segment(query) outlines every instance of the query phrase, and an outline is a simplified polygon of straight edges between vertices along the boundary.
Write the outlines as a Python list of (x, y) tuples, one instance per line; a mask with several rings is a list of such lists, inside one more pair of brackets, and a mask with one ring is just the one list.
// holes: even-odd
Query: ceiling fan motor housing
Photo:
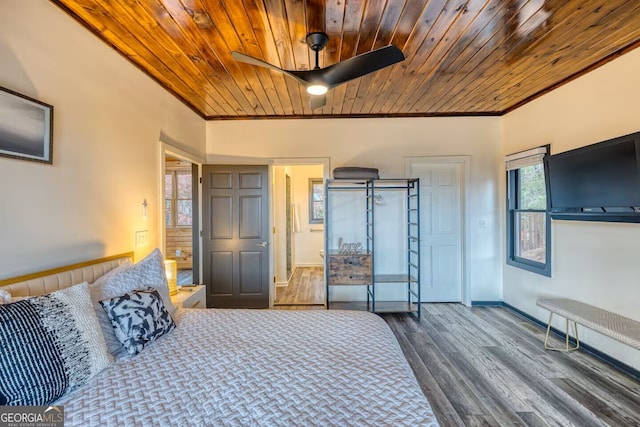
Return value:
[(310, 49), (316, 52), (320, 51), (327, 45), (329, 38), (327, 34), (323, 32), (311, 32), (306, 37), (306, 42)]

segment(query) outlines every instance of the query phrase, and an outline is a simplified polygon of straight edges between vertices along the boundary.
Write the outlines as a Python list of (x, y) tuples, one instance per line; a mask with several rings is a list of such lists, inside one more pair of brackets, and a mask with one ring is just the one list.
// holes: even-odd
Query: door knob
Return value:
[(265, 241), (264, 241), (260, 243), (257, 243), (257, 246), (264, 247), (266, 247), (268, 243)]

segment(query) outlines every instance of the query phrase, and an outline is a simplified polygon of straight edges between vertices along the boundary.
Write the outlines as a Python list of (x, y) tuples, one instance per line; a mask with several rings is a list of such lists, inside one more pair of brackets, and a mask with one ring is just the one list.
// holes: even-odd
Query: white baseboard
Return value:
[(296, 264), (296, 267), (324, 267), (324, 263), (303, 263), (301, 264)]
[(277, 281), (275, 284), (276, 287), (286, 287), (293, 276), (295, 272), (296, 268), (295, 264), (292, 268), (291, 275), (284, 281)]

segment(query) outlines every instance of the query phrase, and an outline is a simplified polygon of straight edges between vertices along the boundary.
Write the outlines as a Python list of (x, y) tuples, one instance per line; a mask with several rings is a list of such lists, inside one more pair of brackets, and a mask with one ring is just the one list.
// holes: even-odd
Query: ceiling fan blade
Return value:
[(314, 109), (320, 108), (326, 105), (326, 94), (322, 95), (314, 95), (310, 96), (309, 105), (311, 110), (316, 110)]
[(320, 70), (322, 73), (322, 80), (328, 87), (333, 87), (392, 65), (404, 60), (405, 56), (401, 50), (393, 45), (391, 45), (353, 57)]
[[(329, 89), (341, 84), (368, 74), (402, 61), (406, 58), (403, 53), (398, 47), (391, 45), (356, 56), (322, 69), (316, 68), (309, 70), (285, 70), (259, 59), (234, 51), (230, 53), (235, 60), (252, 65), (271, 69), (282, 73), (297, 80), (307, 88), (317, 84), (325, 86)], [(326, 106), (326, 95), (312, 95), (309, 100), (311, 111)]]
[(272, 69), (278, 71), (285, 71), (278, 67), (256, 58), (241, 53), (236, 51), (232, 51), (231, 54), (232, 58), (237, 61), (242, 62), (253, 65)]
[(296, 75), (302, 72), (285, 70), (266, 62), (248, 55), (236, 51), (232, 51), (231, 55), (234, 60), (252, 65), (271, 69), (285, 74), (295, 79), (304, 84), (308, 81)]

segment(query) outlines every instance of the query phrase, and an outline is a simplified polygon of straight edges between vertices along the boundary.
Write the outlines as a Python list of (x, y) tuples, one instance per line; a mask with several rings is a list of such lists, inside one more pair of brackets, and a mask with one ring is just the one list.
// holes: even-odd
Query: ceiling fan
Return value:
[(306, 43), (315, 54), (315, 67), (311, 70), (285, 70), (256, 58), (234, 51), (232, 52), (232, 56), (235, 60), (249, 64), (269, 68), (282, 73), (297, 80), (304, 85), (307, 91), (311, 95), (309, 107), (313, 110), (326, 105), (326, 95), (327, 91), (339, 85), (402, 61), (406, 58), (400, 49), (391, 45), (356, 56), (324, 68), (319, 68), (319, 54), (327, 44), (329, 39), (328, 35), (323, 32), (311, 32), (306, 37)]

